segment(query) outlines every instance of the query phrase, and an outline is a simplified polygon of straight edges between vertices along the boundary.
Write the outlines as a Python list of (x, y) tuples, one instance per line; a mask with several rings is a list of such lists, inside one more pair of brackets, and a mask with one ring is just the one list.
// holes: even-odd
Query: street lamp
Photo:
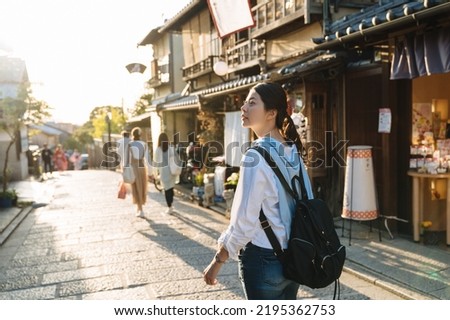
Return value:
[(108, 142), (111, 143), (111, 126), (112, 116), (112, 112), (110, 111), (108, 111), (106, 117), (107, 117), (108, 129)]
[[(108, 111), (105, 117), (105, 121), (106, 121), (108, 129), (108, 145), (107, 152), (108, 160), (110, 156), (111, 142), (111, 128), (112, 112), (110, 111)], [(108, 165), (109, 167), (109, 163), (108, 161)]]
[(226, 82), (226, 79), (223, 77), (226, 76), (228, 73), (228, 63), (223, 60), (223, 56), (211, 56), (213, 57), (217, 57), (220, 59), (214, 63), (213, 68), (214, 73), (224, 82)]
[(213, 69), (216, 74), (221, 77), (225, 76), (228, 72), (228, 66), (226, 62), (222, 60), (218, 60), (213, 66)]

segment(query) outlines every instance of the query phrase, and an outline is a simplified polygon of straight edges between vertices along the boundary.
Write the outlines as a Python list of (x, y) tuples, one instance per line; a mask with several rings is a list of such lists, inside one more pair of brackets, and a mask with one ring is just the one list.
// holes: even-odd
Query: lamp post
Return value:
[(112, 115), (111, 111), (109, 111), (107, 112), (108, 124), (108, 142), (111, 143), (111, 127)]
[[(110, 111), (108, 111), (105, 117), (105, 120), (107, 124), (108, 132), (108, 143), (107, 154), (108, 158), (110, 157), (111, 141), (111, 128), (112, 112)], [(108, 163), (108, 168), (110, 165), (108, 161)]]

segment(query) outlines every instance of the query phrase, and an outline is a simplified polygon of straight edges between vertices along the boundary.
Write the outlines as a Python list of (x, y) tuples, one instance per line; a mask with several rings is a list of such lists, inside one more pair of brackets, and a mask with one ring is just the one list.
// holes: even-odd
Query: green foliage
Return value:
[(82, 126), (76, 129), (73, 133), (64, 143), (64, 148), (67, 150), (72, 150), (76, 149), (82, 153), (87, 153), (87, 146), (92, 144), (94, 141), (93, 135), (94, 129), (91, 122), (89, 121)]
[(101, 107), (97, 107), (92, 110), (90, 116), (90, 122), (92, 126), (92, 129), (91, 133), (93, 138), (101, 138), (103, 134), (108, 133), (108, 123), (107, 118), (108, 112), (111, 112), (111, 133), (120, 133), (123, 129), (125, 125), (126, 121), (125, 116), (121, 107), (103, 106)]
[(135, 104), (135, 108), (132, 113), (132, 116), (137, 116), (145, 113), (147, 108), (151, 105), (151, 102), (153, 98), (153, 95), (151, 94), (145, 94), (140, 97), (140, 98)]
[(0, 198), (7, 199), (14, 199), (16, 197), (16, 193), (11, 189), (6, 189), (8, 190), (0, 191)]
[[(45, 102), (39, 101), (32, 97), (31, 92), (24, 84), (20, 89), (18, 95), (15, 99), (8, 97), (4, 99), (0, 100), (0, 129), (4, 131), (11, 138), (6, 149), (5, 158), (3, 168), (3, 177), (7, 177), (9, 152), (11, 148), (20, 136), (20, 130), (24, 125), (41, 123), (46, 118), (50, 116), (50, 108)], [(2, 182), (3, 188), (3, 192), (6, 192), (7, 188), (8, 179), (4, 178)]]

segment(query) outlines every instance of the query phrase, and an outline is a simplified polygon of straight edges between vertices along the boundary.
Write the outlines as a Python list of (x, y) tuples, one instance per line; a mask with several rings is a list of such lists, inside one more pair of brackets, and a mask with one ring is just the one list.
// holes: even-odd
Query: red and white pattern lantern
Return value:
[(343, 205), (342, 218), (354, 220), (368, 221), (377, 219), (378, 215), (378, 210), (372, 159), (372, 146), (350, 146), (347, 151), (347, 165), (345, 177), (345, 181)]

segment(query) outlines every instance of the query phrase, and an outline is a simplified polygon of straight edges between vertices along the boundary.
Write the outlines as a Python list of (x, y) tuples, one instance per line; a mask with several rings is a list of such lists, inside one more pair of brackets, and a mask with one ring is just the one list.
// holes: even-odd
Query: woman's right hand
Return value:
[(207, 285), (215, 285), (218, 283), (217, 279), (216, 279), (219, 272), (222, 264), (217, 263), (214, 258), (209, 265), (204, 269), (203, 273), (204, 277), (204, 281), (205, 281)]
[(216, 285), (218, 282), (216, 278), (221, 268), (221, 267), (225, 262), (228, 259), (229, 255), (226, 249), (222, 247), (219, 247), (218, 251), (214, 257), (211, 262), (205, 269), (203, 272), (204, 277), (204, 281), (209, 285)]

